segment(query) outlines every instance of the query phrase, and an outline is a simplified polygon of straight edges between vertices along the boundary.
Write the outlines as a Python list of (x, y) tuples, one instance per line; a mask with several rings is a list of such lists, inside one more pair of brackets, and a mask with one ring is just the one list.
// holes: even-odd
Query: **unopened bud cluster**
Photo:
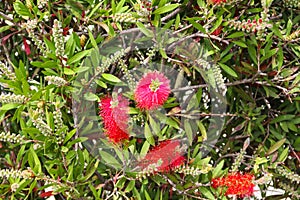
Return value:
[(198, 176), (198, 175), (202, 174), (206, 174), (213, 168), (210, 166), (205, 167), (202, 169), (192, 166), (184, 165), (175, 169), (175, 172), (180, 173), (186, 175)]
[(62, 78), (57, 76), (46, 76), (45, 79), (49, 84), (53, 84), (59, 86), (59, 87), (62, 86), (67, 85), (68, 82)]
[(33, 116), (32, 122), (33, 120), (33, 125), (43, 134), (46, 136), (48, 136), (52, 135), (52, 130), (49, 126), (49, 125), (45, 123), (40, 115), (38, 115), (35, 120)]
[(1, 132), (0, 135), (0, 141), (4, 142), (19, 143), (23, 143), (25, 140), (24, 136), (17, 134), (13, 133), (9, 133)]
[(135, 23), (137, 22), (137, 18), (136, 18), (130, 13), (117, 13), (112, 17), (115, 22), (124, 22)]
[(46, 57), (47, 51), (47, 50), (43, 41), (41, 40), (43, 39), (39, 39), (37, 35), (35, 35), (34, 29), (37, 28), (38, 21), (36, 20), (38, 19), (33, 19), (35, 20), (28, 20), (27, 23), (23, 23), (21, 26), (27, 30), (28, 34), (28, 35), (37, 47), (40, 50), (44, 57), (45, 55)]
[(55, 132), (59, 132), (56, 135), (57, 142), (60, 144), (62, 143), (65, 137), (65, 131), (60, 132), (60, 130), (65, 127), (64, 126), (62, 118), (62, 114), (60, 110), (58, 109), (56, 109), (53, 113), (54, 124), (55, 128)]
[(284, 36), (284, 40), (289, 41), (293, 40), (300, 37), (300, 30), (298, 30), (294, 32), (289, 35)]
[(232, 172), (238, 172), (239, 170), (239, 168), (243, 160), (244, 156), (246, 153), (247, 152), (243, 149), (242, 148), (239, 154), (238, 154), (235, 160), (235, 161), (232, 166)]
[(45, 0), (38, 0), (37, 5), (39, 9), (40, 9), (44, 8), (47, 3), (47, 1)]
[(286, 7), (293, 8), (300, 8), (300, 0), (284, 0), (284, 3)]
[(141, 2), (140, 2), (134, 6), (136, 11), (139, 16), (144, 17), (149, 16), (151, 14), (152, 8), (151, 2), (147, 1), (143, 1)]
[(277, 168), (277, 169), (279, 173), (280, 174), (286, 178), (292, 181), (292, 182), (296, 182), (298, 185), (300, 182), (300, 175), (294, 173), (290, 171), (286, 171), (288, 170), (280, 166), (278, 167)]
[(101, 57), (103, 58), (102, 63), (99, 67), (96, 68), (96, 70), (98, 73), (102, 73), (109, 69), (110, 65), (119, 61), (129, 50), (129, 48), (125, 49), (122, 49), (116, 52), (112, 55), (109, 57)]
[(1, 94), (0, 97), (0, 102), (3, 103), (14, 103), (21, 104), (26, 103), (24, 102), (28, 99), (23, 95), (9, 94)]
[(208, 93), (207, 90), (202, 90), (202, 99), (204, 108), (207, 109), (209, 108), (210, 98)]
[(135, 80), (132, 74), (130, 73), (129, 72), (126, 64), (124, 60), (120, 60), (119, 62), (119, 66), (121, 69), (124, 75), (125, 80), (128, 84), (128, 87), (132, 90), (133, 90), (136, 84)]
[(265, 29), (265, 27), (269, 27), (271, 25), (267, 24), (267, 21), (266, 21), (261, 18), (260, 17), (257, 21), (256, 19), (251, 20), (251, 19), (239, 21), (240, 20), (233, 20), (229, 21), (229, 27), (233, 27), (236, 30), (241, 30), (243, 31), (257, 33), (255, 32), (264, 31)]
[(33, 178), (31, 177), (35, 174), (33, 174), (32, 170), (28, 169), (30, 170), (26, 170), (20, 171), (22, 170), (5, 169), (1, 169), (0, 172), (0, 177), (5, 178), (19, 178), (28, 179)]
[(300, 199), (300, 191), (297, 191), (298, 187), (297, 189), (297, 186), (292, 186), (290, 182), (289, 184), (287, 183), (282, 182), (284, 181), (280, 181), (279, 183), (278, 181), (278, 186), (282, 189), (292, 197), (292, 199)]
[(61, 22), (56, 19), (54, 20), (53, 29), (53, 38), (56, 50), (55, 51), (57, 57), (63, 57), (64, 53), (64, 42), (63, 31), (62, 27)]
[(213, 73), (215, 80), (216, 81), (219, 92), (224, 96), (226, 95), (227, 89), (221, 70), (217, 65), (213, 65), (212, 68)]
[(4, 64), (5, 63), (0, 62), (0, 72), (5, 75), (8, 79), (13, 80), (17, 79), (16, 78), (15, 73), (10, 69), (9, 68), (9, 67)]

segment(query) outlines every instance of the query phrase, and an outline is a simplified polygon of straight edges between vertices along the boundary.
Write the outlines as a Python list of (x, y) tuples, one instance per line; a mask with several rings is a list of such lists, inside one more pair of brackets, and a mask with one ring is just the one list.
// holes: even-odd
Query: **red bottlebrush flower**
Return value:
[(226, 0), (209, 0), (210, 2), (217, 5), (217, 4), (226, 3)]
[(129, 109), (128, 107), (129, 103), (128, 100), (119, 95), (118, 97), (114, 99), (110, 97), (106, 97), (102, 99), (101, 100), (99, 104), (100, 111), (99, 114), (102, 117), (104, 125), (106, 135), (108, 136), (110, 140), (116, 143), (120, 143), (119, 142), (124, 140), (129, 139), (129, 136), (127, 128), (128, 122), (128, 113)]
[(252, 196), (254, 192), (254, 182), (253, 184), (254, 175), (251, 174), (231, 173), (226, 176), (227, 177), (216, 178), (212, 180), (212, 187), (215, 188), (222, 187), (226, 187), (227, 189), (225, 194), (226, 196), (231, 195), (236, 195), (241, 198), (245, 197)]
[(185, 160), (185, 158), (180, 150), (180, 142), (175, 140), (174, 141), (170, 140), (167, 140), (162, 142), (158, 145), (151, 149), (143, 159), (139, 162), (138, 166), (142, 168), (143, 169), (152, 169), (153, 166), (155, 166), (154, 169), (159, 172), (168, 172), (178, 167), (183, 164), (184, 164)]
[(171, 91), (170, 88), (169, 82), (171, 82), (161, 73), (156, 71), (154, 72), (150, 72), (145, 75), (139, 82), (136, 88), (134, 95), (135, 101), (137, 102), (137, 106), (142, 109), (150, 110), (155, 109), (164, 104), (164, 103), (167, 99)]
[(221, 26), (219, 26), (216, 30), (211, 33), (213, 35), (217, 36), (221, 34), (222, 32), (223, 27)]
[(42, 199), (43, 198), (49, 197), (54, 195), (53, 192), (54, 191), (47, 191), (49, 192), (44, 192), (39, 195)]
[(25, 51), (25, 52), (27, 56), (30, 55), (31, 52), (29, 44), (28, 45), (27, 41), (25, 37), (23, 37), (23, 43)]

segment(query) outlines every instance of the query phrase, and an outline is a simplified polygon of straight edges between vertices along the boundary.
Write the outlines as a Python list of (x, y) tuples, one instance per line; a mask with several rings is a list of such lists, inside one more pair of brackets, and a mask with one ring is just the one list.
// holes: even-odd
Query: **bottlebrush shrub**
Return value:
[[(68, 199), (236, 199), (282, 198), (299, 199), (300, 139), (300, 90), (299, 61), (300, 53), (299, 0), (249, 0), (145, 1), (138, 0), (90, 1), (86, 0), (76, 1), (23, 1), (0, 1), (0, 151), (0, 199), (37, 199), (50, 198), (59, 200)], [(269, 191), (270, 185), (275, 189), (282, 189), (282, 193), (276, 196)], [(226, 112), (218, 112), (221, 104), (226, 108)], [(218, 124), (220, 118), (224, 119), (224, 126)]]

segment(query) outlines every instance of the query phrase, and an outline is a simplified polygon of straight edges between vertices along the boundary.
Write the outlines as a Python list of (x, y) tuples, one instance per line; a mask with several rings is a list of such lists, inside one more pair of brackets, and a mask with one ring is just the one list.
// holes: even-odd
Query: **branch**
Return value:
[(180, 7), (175, 10), (169, 14), (162, 18), (161, 19), (162, 22), (166, 21), (176, 15), (183, 10), (187, 10), (187, 8), (188, 8), (192, 5), (192, 1), (189, 1), (187, 5), (185, 6), (187, 7)]
[[(205, 88), (209, 86), (209, 84), (201, 84), (199, 85), (189, 86), (178, 88), (173, 89), (172, 92), (175, 92), (188, 90), (201, 88)], [(231, 86), (243, 84), (250, 83), (254, 81), (251, 79), (243, 79), (245, 80), (234, 81), (236, 82), (225, 83), (226, 86)]]
[(5, 19), (9, 21), (13, 22), (13, 18), (11, 18), (2, 12), (0, 10), (0, 16)]

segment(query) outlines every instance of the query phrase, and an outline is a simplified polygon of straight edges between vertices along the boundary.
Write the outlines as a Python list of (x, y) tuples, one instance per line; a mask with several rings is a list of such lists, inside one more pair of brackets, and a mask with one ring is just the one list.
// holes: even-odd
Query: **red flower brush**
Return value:
[(129, 106), (128, 108), (129, 103), (128, 100), (119, 95), (115, 100), (111, 97), (106, 97), (102, 99), (101, 100), (99, 104), (100, 111), (99, 114), (102, 117), (104, 125), (105, 132), (109, 139), (114, 142), (118, 143), (129, 138), (128, 130), (127, 130), (129, 115), (128, 117)]
[(137, 107), (148, 110), (156, 109), (160, 106), (164, 104), (168, 97), (171, 91), (170, 88), (169, 82), (171, 82), (161, 73), (156, 71), (154, 72), (150, 72), (145, 75), (139, 82), (136, 88), (134, 95), (135, 100), (137, 103)]
[(151, 169), (153, 166), (155, 171), (162, 172), (168, 172), (178, 167), (183, 164), (184, 164), (185, 160), (185, 158), (180, 151), (180, 142), (178, 141), (167, 140), (162, 142), (158, 145), (151, 149), (143, 159), (139, 162), (138, 166), (142, 168), (143, 169)]
[(215, 188), (222, 187), (226, 187), (227, 189), (225, 194), (226, 196), (231, 195), (236, 195), (241, 198), (246, 197), (252, 196), (254, 192), (254, 182), (253, 184), (254, 175), (248, 174), (249, 173), (244, 174), (238, 173), (231, 173), (226, 176), (227, 177), (216, 178), (212, 180), (212, 187)]

